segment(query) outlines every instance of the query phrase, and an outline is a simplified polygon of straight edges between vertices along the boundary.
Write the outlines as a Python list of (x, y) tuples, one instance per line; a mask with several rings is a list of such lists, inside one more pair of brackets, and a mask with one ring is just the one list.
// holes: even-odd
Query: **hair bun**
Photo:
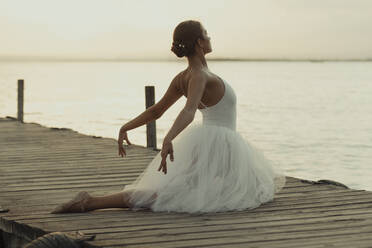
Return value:
[(172, 50), (178, 57), (182, 57), (187, 55), (187, 49), (186, 45), (180, 42), (176, 41), (175, 43), (175, 40), (172, 44), (171, 52)]
[(173, 52), (179, 57), (188, 56), (186, 57), (192, 56), (195, 52), (195, 46), (199, 38), (203, 40), (203, 32), (201, 24), (199, 21), (189, 20), (181, 22), (177, 25), (173, 33), (173, 41), (171, 49), (172, 53)]

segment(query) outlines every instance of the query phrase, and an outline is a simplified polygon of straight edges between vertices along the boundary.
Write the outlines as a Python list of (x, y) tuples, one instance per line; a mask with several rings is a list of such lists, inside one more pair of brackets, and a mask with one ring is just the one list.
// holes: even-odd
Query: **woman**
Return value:
[[(280, 191), (285, 183), (285, 177), (278, 168), (274, 169), (270, 161), (265, 158), (263, 153), (243, 138), (236, 130), (236, 95), (230, 85), (208, 69), (205, 54), (212, 52), (210, 41), (207, 32), (201, 23), (197, 21), (189, 20), (180, 23), (175, 29), (173, 35), (173, 42), (171, 50), (179, 57), (187, 56), (188, 67), (175, 76), (165, 94), (160, 101), (148, 109), (136, 118), (122, 126), (119, 133), (118, 144), (119, 155), (124, 157), (126, 153), (123, 144), (124, 139), (130, 146), (127, 131), (138, 127), (161, 117), (163, 113), (183, 95), (187, 98), (186, 104), (177, 117), (173, 125), (164, 139), (161, 150), (149, 164), (142, 174), (130, 185), (126, 185), (121, 192), (103, 196), (92, 196), (84, 191), (78, 193), (74, 199), (57, 207), (52, 213), (75, 212), (81, 212), (103, 208), (128, 207), (134, 210), (145, 208), (155, 211), (196, 212), (215, 212), (256, 208), (263, 203), (273, 200), (275, 193)], [(193, 120), (197, 109), (203, 114), (203, 123), (191, 126), (185, 129)]]

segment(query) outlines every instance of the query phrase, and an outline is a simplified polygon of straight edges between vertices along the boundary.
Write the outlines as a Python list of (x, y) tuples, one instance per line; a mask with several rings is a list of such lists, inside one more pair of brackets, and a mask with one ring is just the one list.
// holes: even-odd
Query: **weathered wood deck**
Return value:
[(171, 213), (153, 213), (149, 211), (140, 211), (136, 212), (125, 209), (111, 209), (99, 210), (83, 213), (61, 214), (57, 215), (48, 213), (57, 205), (68, 200), (79, 191), (86, 190), (96, 196), (122, 190), (123, 186), (133, 181), (153, 158), (158, 151), (134, 145), (127, 147), (127, 157), (123, 159), (117, 155), (117, 145), (114, 139), (86, 136), (68, 129), (53, 129), (30, 123), (23, 124), (19, 122), (1, 118), (0, 126), (0, 206), (11, 209), (6, 213), (0, 213), (0, 230), (20, 237), (28, 242), (47, 233), (56, 231), (69, 232), (79, 230), (86, 234), (96, 234), (95, 240), (86, 242), (87, 246), (104, 247), (264, 247), (372, 247), (372, 192), (351, 189), (329, 184), (316, 184), (288, 176), (286, 186), (273, 201), (262, 205), (254, 210), (198, 215)]

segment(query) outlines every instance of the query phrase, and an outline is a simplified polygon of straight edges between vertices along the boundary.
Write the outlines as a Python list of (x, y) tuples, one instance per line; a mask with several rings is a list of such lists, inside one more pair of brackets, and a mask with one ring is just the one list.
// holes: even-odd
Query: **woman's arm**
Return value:
[(150, 107), (144, 112), (140, 115), (134, 119), (124, 125), (123, 125), (122, 129), (126, 130), (130, 130), (157, 119), (161, 117), (163, 113), (179, 99), (182, 95), (182, 93), (178, 90), (177, 86), (180, 74), (176, 75), (178, 76), (175, 76), (163, 97), (160, 100), (160, 101)]
[(134, 119), (125, 124), (121, 127), (119, 133), (118, 142), (119, 148), (118, 146), (119, 152), (119, 156), (125, 157), (123, 156), (127, 154), (126, 153), (123, 147), (123, 140), (125, 139), (129, 146), (130, 145), (131, 145), (127, 135), (127, 130), (130, 130), (140, 126), (153, 120), (158, 118), (158, 114), (157, 113), (154, 109), (154, 105), (149, 108), (148, 108), (142, 113)]
[(168, 132), (164, 139), (164, 143), (170, 142), (183, 130), (193, 121), (195, 113), (191, 112), (193, 111), (189, 111), (185, 108), (181, 110), (181, 111), (178, 115), (171, 128)]
[(163, 173), (167, 174), (167, 167), (166, 158), (169, 153), (171, 161), (174, 161), (173, 148), (171, 141), (184, 129), (193, 121), (195, 114), (197, 108), (201, 99), (205, 88), (206, 83), (206, 79), (201, 73), (193, 76), (190, 80), (188, 87), (188, 94), (187, 101), (184, 108), (180, 112), (171, 128), (164, 139), (161, 152), (162, 159), (158, 171), (162, 170)]
[(130, 143), (127, 135), (127, 131), (138, 127), (148, 123), (161, 117), (164, 112), (183, 95), (177, 88), (178, 76), (181, 74), (178, 74), (172, 81), (165, 94), (159, 102), (145, 110), (145, 111), (134, 119), (125, 124), (120, 128), (118, 140), (119, 150), (119, 155), (123, 157), (126, 153), (122, 145), (124, 138), (127, 142), (129, 146), (132, 143)]
[(170, 142), (183, 130), (193, 121), (196, 111), (198, 107), (204, 91), (206, 83), (206, 79), (203, 74), (199, 74), (192, 77), (189, 82), (188, 89), (188, 94), (187, 101), (184, 108), (180, 112), (171, 128), (165, 137), (163, 142)]
[(148, 108), (142, 113), (135, 118), (123, 125), (120, 130), (125, 131), (131, 130), (148, 123), (158, 118), (158, 114), (157, 113), (154, 109), (154, 105)]

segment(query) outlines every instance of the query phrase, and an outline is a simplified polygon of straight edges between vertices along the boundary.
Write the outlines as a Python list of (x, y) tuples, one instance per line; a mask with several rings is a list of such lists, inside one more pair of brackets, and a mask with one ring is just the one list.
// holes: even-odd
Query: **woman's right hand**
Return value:
[(121, 128), (119, 132), (118, 143), (119, 156), (123, 157), (127, 154), (126, 153), (123, 146), (123, 140), (125, 139), (128, 145), (131, 145), (131, 143), (128, 138), (127, 133), (127, 131), (125, 129)]

